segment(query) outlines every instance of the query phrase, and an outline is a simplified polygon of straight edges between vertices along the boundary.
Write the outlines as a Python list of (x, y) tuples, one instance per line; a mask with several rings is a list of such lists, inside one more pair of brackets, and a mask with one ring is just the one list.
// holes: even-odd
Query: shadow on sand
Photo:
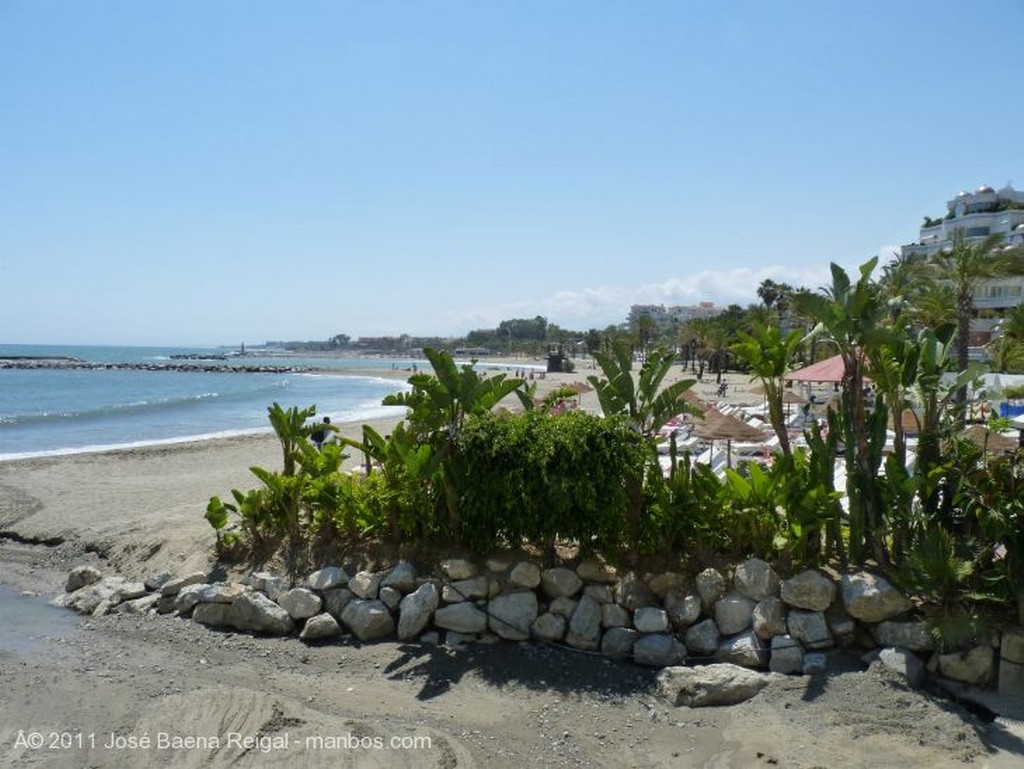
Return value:
[(398, 645), (399, 656), (384, 669), (393, 680), (423, 679), (417, 699), (429, 700), (446, 692), (465, 677), (472, 676), (491, 686), (498, 687), (511, 684), (538, 691), (551, 690), (566, 694), (583, 692), (610, 697), (622, 697), (653, 692), (657, 671), (636, 666), (627, 662), (616, 662), (602, 656), (561, 647), (538, 644), (493, 643), (489, 644), (469, 644), (456, 648), (423, 644)]

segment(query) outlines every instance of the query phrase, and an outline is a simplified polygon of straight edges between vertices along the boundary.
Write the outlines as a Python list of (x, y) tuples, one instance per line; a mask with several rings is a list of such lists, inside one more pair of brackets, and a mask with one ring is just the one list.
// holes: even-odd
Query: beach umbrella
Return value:
[(1009, 437), (999, 432), (990, 430), (982, 424), (973, 424), (960, 435), (993, 454), (1009, 454), (1015, 452), (1020, 444), (1018, 440)]
[[(920, 429), (919, 424), (920, 417), (911, 409), (906, 409), (902, 412), (901, 419), (901, 428), (903, 432), (908, 435), (917, 435)], [(890, 413), (887, 423), (888, 428), (895, 430), (896, 428), (894, 420)]]
[[(783, 403), (802, 403), (806, 401), (806, 398), (792, 389), (788, 388), (784, 388), (782, 393)], [(760, 383), (748, 389), (748, 391), (755, 394), (766, 395), (764, 384)]]
[(727, 440), (727, 465), (731, 467), (731, 445), (732, 441), (764, 442), (767, 437), (763, 431), (748, 424), (737, 417), (723, 413), (714, 408), (710, 408), (705, 411), (703, 418), (695, 418), (693, 432), (699, 438), (712, 442), (716, 440)]
[[(783, 388), (782, 393), (782, 402), (787, 405), (787, 416), (790, 412), (789, 405), (794, 404), (804, 403), (807, 399), (799, 393), (789, 388)], [(761, 395), (765, 397), (765, 405), (764, 407), (767, 411), (767, 403), (766, 392), (763, 384), (760, 383), (748, 389), (749, 392)]]
[(715, 406), (700, 398), (691, 388), (680, 394), (677, 402), (684, 402), (683, 407), (680, 412), (679, 417), (684, 414), (693, 415), (695, 411), (697, 415), (704, 413)]

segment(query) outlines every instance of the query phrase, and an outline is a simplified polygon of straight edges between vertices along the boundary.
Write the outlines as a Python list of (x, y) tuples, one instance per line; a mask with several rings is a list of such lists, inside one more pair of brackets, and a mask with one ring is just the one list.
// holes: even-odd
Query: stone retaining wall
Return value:
[[(271, 635), (296, 635), (307, 643), (349, 635), (363, 642), (390, 639), (457, 645), (485, 639), (550, 642), (658, 668), (713, 661), (784, 674), (811, 674), (827, 670), (827, 651), (838, 648), (858, 650), (903, 674), (916, 686), (927, 673), (982, 687), (998, 680), (1010, 687), (1024, 687), (1024, 678), (1016, 670), (1024, 661), (1020, 632), (1011, 631), (1000, 639), (952, 654), (938, 654), (924, 621), (913, 616), (911, 602), (881, 576), (864, 571), (840, 574), (810, 569), (783, 580), (766, 562), (753, 558), (739, 565), (730, 576), (709, 568), (692, 579), (680, 573), (641, 574), (620, 571), (598, 560), (585, 560), (574, 567), (545, 568), (531, 560), (497, 556), (483, 563), (454, 558), (441, 562), (434, 574), (423, 574), (407, 561), (382, 571), (349, 573), (339, 566), (326, 566), (296, 583), (278, 574), (254, 573), (242, 583), (209, 583), (204, 572), (174, 577), (164, 574), (136, 584), (116, 575), (104, 577), (94, 567), (78, 567), (70, 573), (65, 593), (54, 602), (85, 614), (101, 615), (110, 612), (176, 614), (207, 626)], [(1000, 671), (1001, 656), (1014, 662), (1014, 670)]]

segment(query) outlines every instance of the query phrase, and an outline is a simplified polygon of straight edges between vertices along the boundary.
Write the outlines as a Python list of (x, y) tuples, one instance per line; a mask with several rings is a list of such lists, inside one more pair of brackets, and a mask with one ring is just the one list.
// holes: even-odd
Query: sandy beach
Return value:
[[(279, 446), (272, 435), (0, 463), (0, 585), (9, 587), (0, 597), (7, 624), (16, 606), (23, 633), (7, 631), (0, 659), (0, 765), (23, 767), (284, 767), (726, 767), (1009, 767), (1019, 765), (1024, 746), (1019, 737), (931, 694), (914, 691), (890, 674), (857, 666), (827, 679), (788, 677), (774, 682), (754, 699), (730, 708), (679, 709), (654, 696), (654, 671), (556, 647), (505, 642), (471, 645), (459, 650), (413, 644), (340, 642), (321, 646), (207, 630), (189, 621), (162, 616), (78, 618), (20, 594), (23, 590), (49, 597), (60, 591), (69, 568), (86, 562), (134, 578), (212, 568), (213, 532), (202, 516), (209, 497), (257, 485), (248, 466), (279, 467)], [(590, 370), (542, 379), (544, 389), (585, 379)], [(748, 377), (730, 375), (732, 397), (747, 400)], [(697, 392), (706, 398), (714, 389), (707, 376)], [(596, 409), (593, 393), (587, 393), (580, 407)], [(358, 565), (358, 554), (345, 554), (345, 562)], [(359, 423), (342, 427), (357, 436)]]

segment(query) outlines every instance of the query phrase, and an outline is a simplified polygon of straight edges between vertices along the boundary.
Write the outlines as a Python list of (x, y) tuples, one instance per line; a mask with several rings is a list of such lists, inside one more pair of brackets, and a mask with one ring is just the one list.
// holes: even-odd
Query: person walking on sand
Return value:
[[(310, 435), (310, 439), (318, 450), (321, 450), (328, 434), (328, 429), (324, 428), (319, 428)], [(323, 425), (331, 425), (330, 418), (326, 416), (323, 419)]]

